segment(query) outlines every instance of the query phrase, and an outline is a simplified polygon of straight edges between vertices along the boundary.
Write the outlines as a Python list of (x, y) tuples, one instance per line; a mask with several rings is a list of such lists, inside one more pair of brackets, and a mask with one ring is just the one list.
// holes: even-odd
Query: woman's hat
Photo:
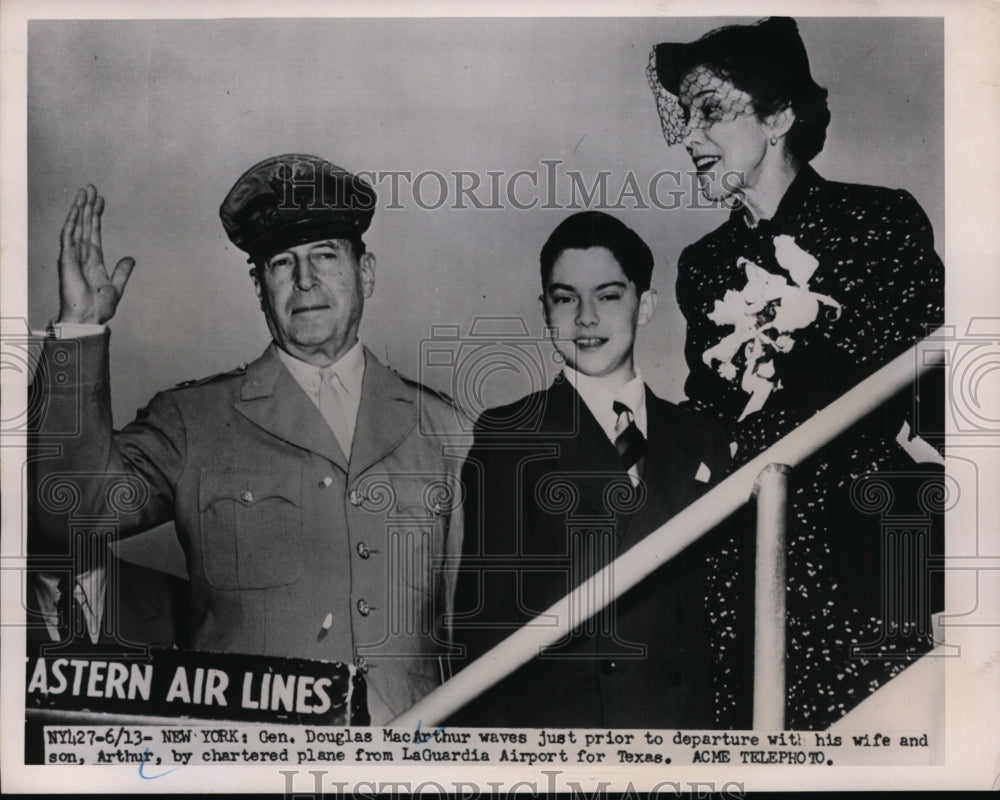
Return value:
[[(733, 25), (713, 30), (694, 42), (680, 43), (669, 42), (656, 45), (651, 53), (647, 76), (656, 97), (665, 136), (669, 145), (679, 142), (683, 135), (683, 114), (677, 102), (682, 77), (700, 64), (755, 95), (762, 89), (769, 97), (785, 99), (795, 104), (797, 100), (808, 100), (826, 92), (812, 78), (807, 54), (795, 21), (787, 17), (771, 17), (750, 25)], [(752, 86), (747, 85), (747, 79), (752, 79)]]

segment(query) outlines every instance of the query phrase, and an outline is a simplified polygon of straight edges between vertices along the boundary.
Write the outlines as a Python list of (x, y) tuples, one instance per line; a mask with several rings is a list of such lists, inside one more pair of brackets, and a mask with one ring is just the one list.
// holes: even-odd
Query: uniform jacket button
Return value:
[(364, 599), (359, 599), (357, 602), (357, 610), (362, 616), (367, 617), (371, 612), (371, 608)]
[(360, 494), (354, 488), (349, 492), (348, 499), (351, 505), (356, 506), (360, 506), (362, 502), (362, 498)]
[(358, 669), (363, 673), (367, 673), (369, 670), (369, 666), (366, 658), (362, 656), (357, 659), (355, 663)]
[(367, 559), (370, 557), (371, 551), (367, 544), (363, 542), (359, 542), (356, 547), (356, 550), (359, 557), (363, 559)]
[(243, 490), (240, 495), (242, 502), (249, 503), (253, 501), (253, 493), (249, 490)]

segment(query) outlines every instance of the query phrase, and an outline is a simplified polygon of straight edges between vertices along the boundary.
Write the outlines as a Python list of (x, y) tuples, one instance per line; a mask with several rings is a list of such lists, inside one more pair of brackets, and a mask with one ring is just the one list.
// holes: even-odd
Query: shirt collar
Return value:
[(614, 441), (617, 416), (612, 408), (615, 401), (623, 403), (631, 410), (637, 426), (643, 435), (647, 435), (647, 420), (645, 398), (645, 386), (641, 372), (637, 369), (634, 377), (616, 391), (609, 390), (603, 379), (585, 375), (565, 365), (563, 371), (566, 379), (576, 390), (610, 440)]
[(279, 357), (299, 384), (309, 391), (317, 391), (323, 375), (335, 375), (346, 392), (353, 397), (360, 396), (365, 366), (364, 349), (360, 339), (339, 359), (334, 364), (324, 367), (318, 367), (296, 358), (278, 347), (275, 348)]

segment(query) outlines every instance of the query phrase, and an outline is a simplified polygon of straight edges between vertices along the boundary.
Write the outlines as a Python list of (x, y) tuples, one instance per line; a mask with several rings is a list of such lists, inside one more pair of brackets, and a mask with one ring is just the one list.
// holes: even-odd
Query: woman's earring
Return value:
[(772, 146), (776, 145), (778, 140), (776, 136), (772, 136), (769, 141)]

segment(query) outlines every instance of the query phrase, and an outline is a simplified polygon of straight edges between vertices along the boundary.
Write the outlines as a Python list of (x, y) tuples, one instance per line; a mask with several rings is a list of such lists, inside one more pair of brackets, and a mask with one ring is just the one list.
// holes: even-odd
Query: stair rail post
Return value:
[(757, 514), (755, 561), (755, 630), (754, 653), (753, 730), (782, 730), (784, 726), (785, 698), (785, 658), (786, 616), (785, 587), (786, 563), (787, 489), (789, 466), (772, 462), (759, 473), (755, 487)]

